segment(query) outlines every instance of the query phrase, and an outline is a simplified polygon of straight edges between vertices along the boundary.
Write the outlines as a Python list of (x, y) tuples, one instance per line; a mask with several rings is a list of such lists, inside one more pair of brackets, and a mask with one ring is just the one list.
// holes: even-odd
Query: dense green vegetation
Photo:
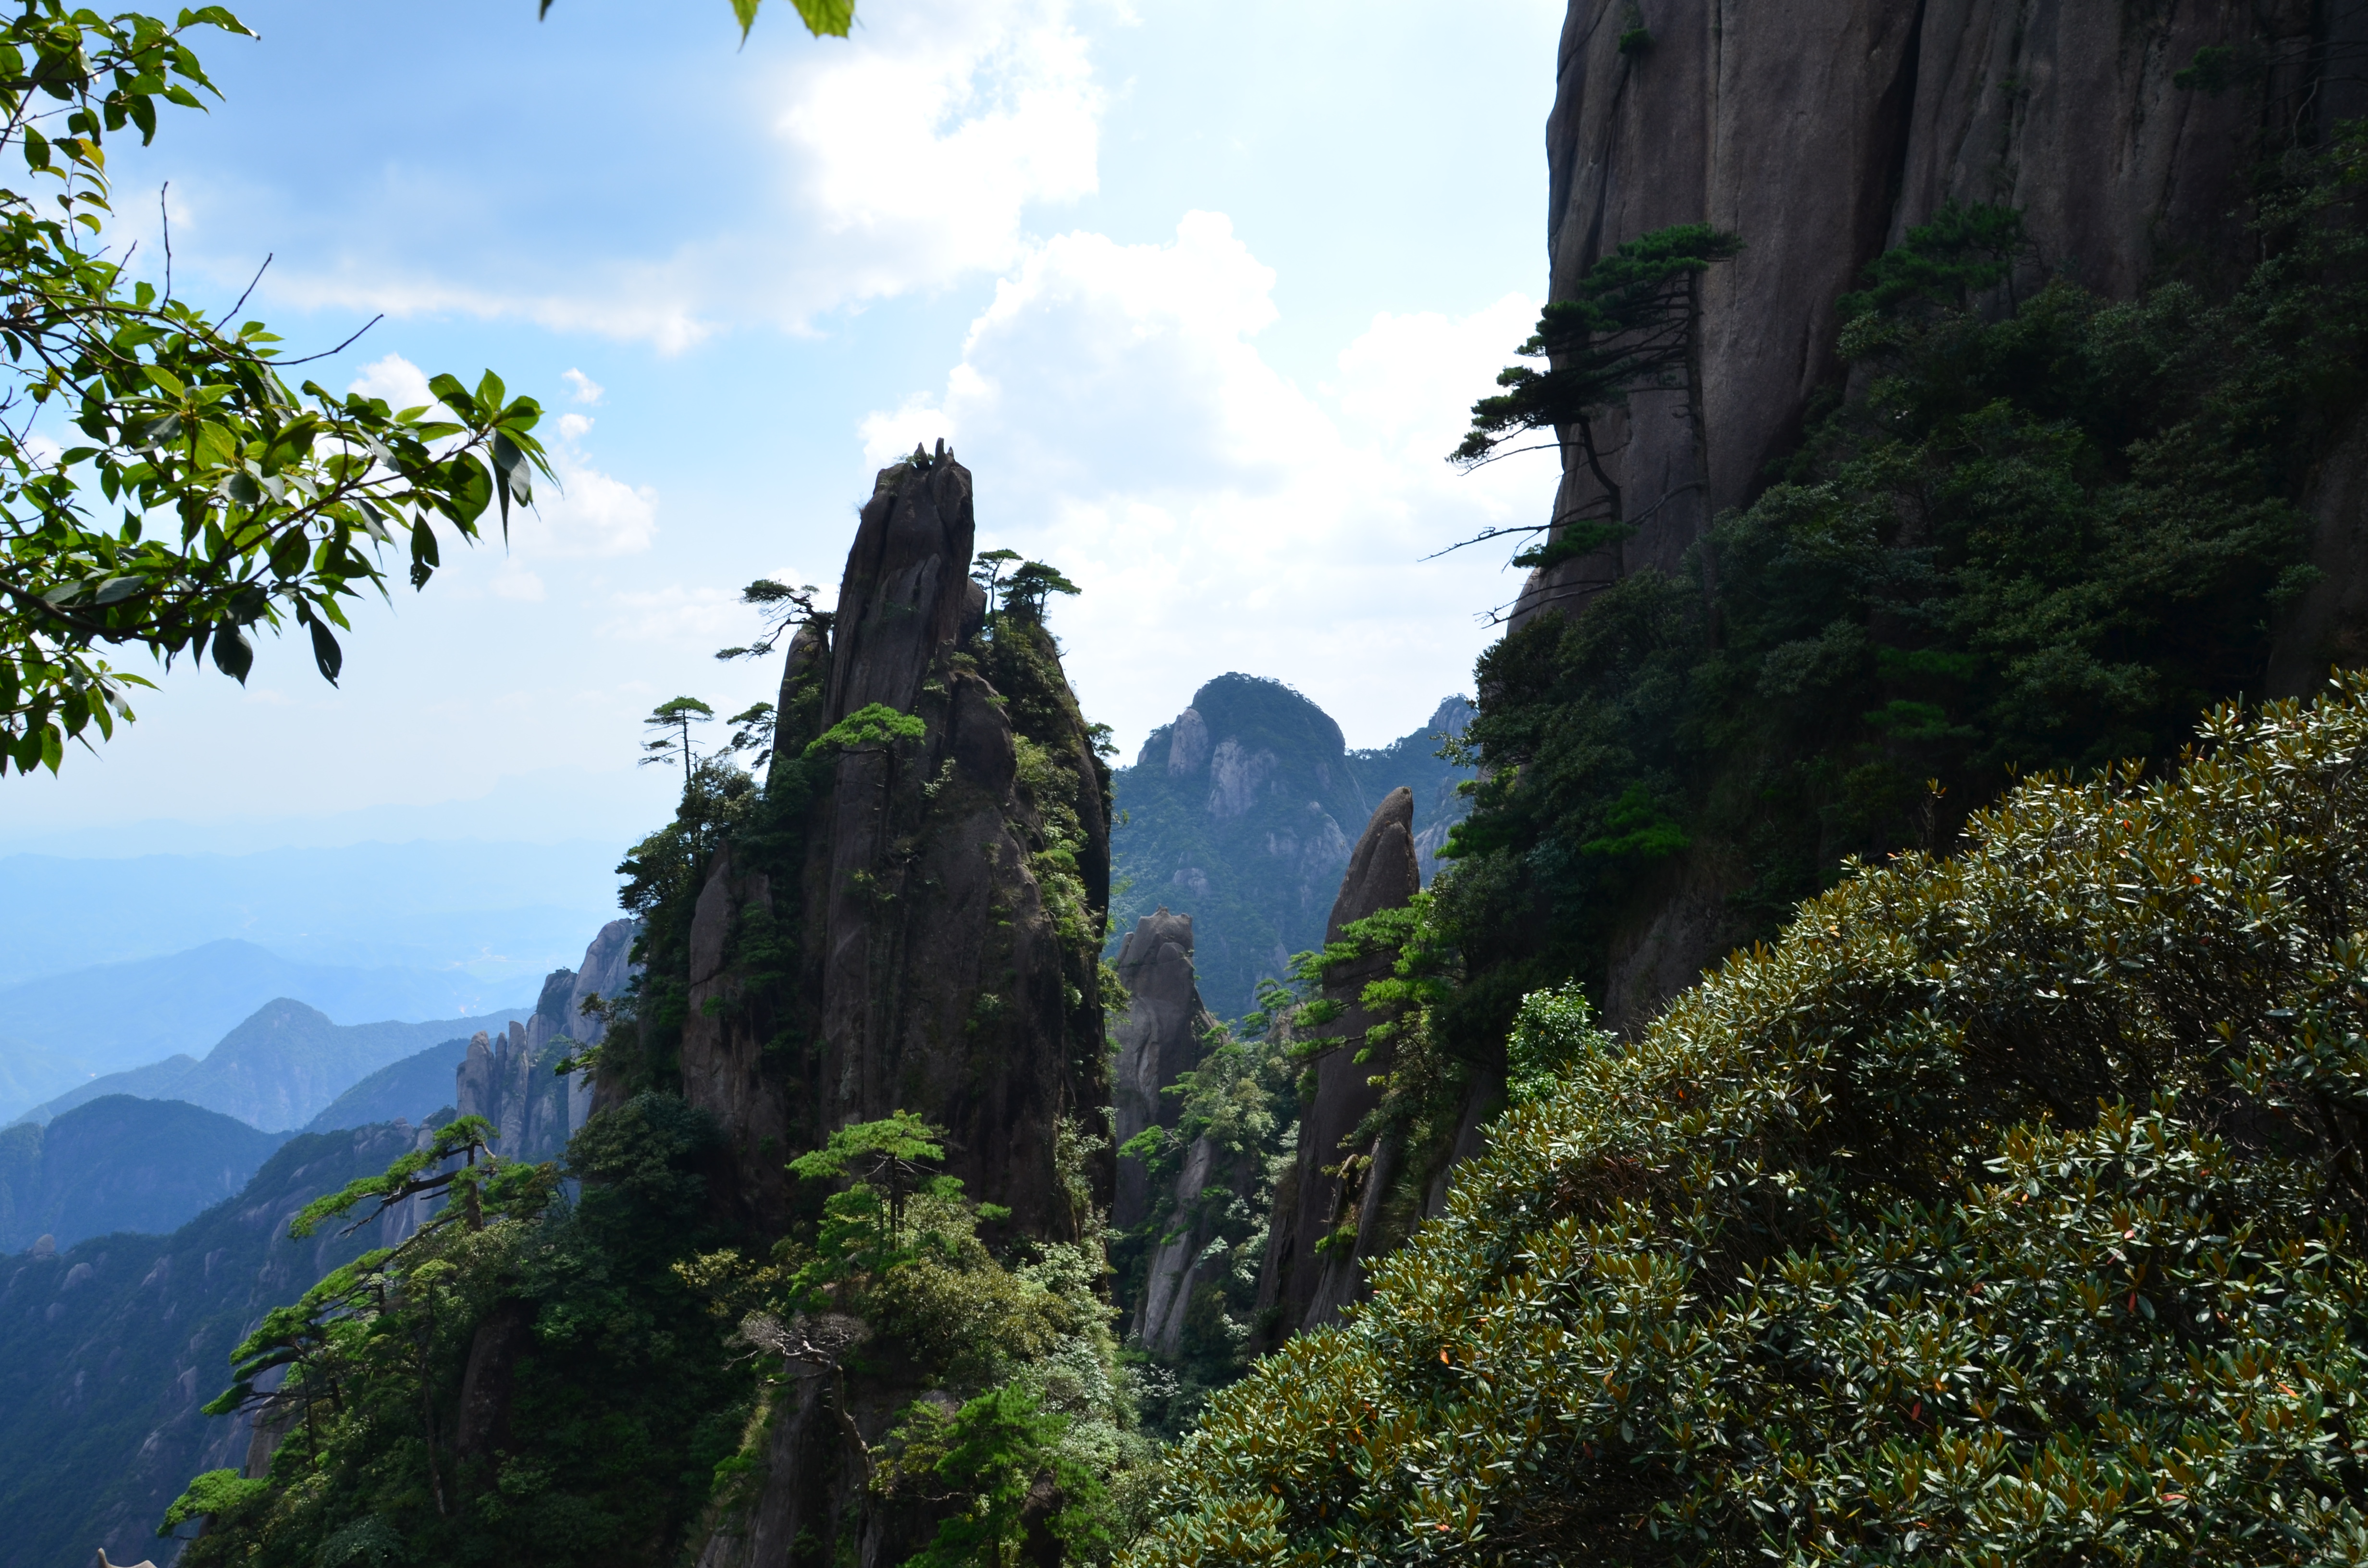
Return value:
[(1729, 890), (1720, 940), (1748, 941), (1839, 874), (1847, 858), (1948, 844), (1965, 811), (1998, 797), (2018, 775), (2176, 755), (2206, 704), (2260, 687), (2274, 616), (2311, 579), (2294, 496), (2310, 461), (2361, 397), (2368, 306), (2359, 214), (2362, 133), (2356, 125), (2332, 152), (2274, 170), (2260, 200), (2257, 263), (2235, 281), (2172, 278), (2123, 303), (2104, 300), (2060, 276), (2018, 293), (2039, 263), (2010, 210), (1949, 208), (1869, 268), (1864, 290), (1845, 299), (1842, 348), (1865, 391), (1823, 415), (1781, 480), (1747, 510), (1722, 518), (1683, 574), (1633, 573), (1573, 616), (1542, 616), (1486, 653), (1478, 670), (1486, 705), (1465, 744), (1489, 776), (1452, 847), (1461, 865), (1440, 907), (1440, 927), (1473, 960), (1466, 985), (1437, 1019), (1452, 1049), (1476, 1057), (1496, 1051), (1524, 994), (1574, 975), (1600, 987), (1607, 948), (1635, 903), (1689, 873)]
[(1966, 852), (1952, 859), (1910, 852), (1806, 903), (1775, 945), (1737, 955), (1626, 1046), (1541, 998), (1526, 1009), (1532, 1056), (1571, 1055), (1550, 1091), (1508, 1112), (1437, 1221), (1377, 1271), (1375, 1300), (1346, 1326), (1296, 1339), (1222, 1395), (1175, 1463), (1181, 1509), (1137, 1562), (1269, 1563), (1394, 1560), (1867, 1562), (2268, 1562), (2356, 1561), (2368, 1548), (2368, 1442), (2355, 1414), (2368, 1384), (2368, 1267), (2356, 1240), (2367, 971), (2353, 919), (2368, 889), (2368, 806), (2356, 760), (2368, 746), (2368, 677), (2318, 702), (2211, 718), (2203, 756), (2157, 783), (2131, 767), (2082, 784), (2036, 780), (1965, 823)]
[[(209, 1521), (187, 1564), (645, 1563), (669, 1560), (752, 1505), (782, 1435), (804, 1430), (816, 1388), (830, 1389), (829, 1422), (885, 1411), (885, 1438), (848, 1451), (830, 1427), (829, 1464), (860, 1466), (852, 1487), (912, 1529), (924, 1564), (996, 1560), (1050, 1542), (1075, 1561), (1104, 1561), (1145, 1516), (1154, 1449), (1138, 1432), (1134, 1375), (1120, 1364), (1090, 1167), (1100, 1142), (1081, 1124), (1062, 1127), (1054, 1161), (1076, 1240), (1014, 1235), (1009, 1210), (974, 1200), (943, 1170), (940, 1133), (911, 1113), (814, 1133), (778, 1153), (791, 1181), (786, 1210), (753, 1223), (717, 1192), (735, 1152), (680, 1093), (693, 903), (717, 849), (794, 889), (838, 757), (865, 751), (905, 759), (924, 722), (875, 703), (825, 729), (814, 680), (789, 691), (784, 712), (741, 715), (773, 756), (764, 781), (736, 765), (744, 745), (702, 757), (679, 717), (665, 755), (689, 768), (677, 818), (634, 847), (621, 868), (644, 971), (629, 994), (604, 1001), (609, 1030), (595, 1053), (604, 1103), (572, 1142), (564, 1168), (495, 1158), (474, 1118), (445, 1126), (437, 1143), (313, 1205), (299, 1225), (424, 1201), (435, 1217), (403, 1245), (367, 1253), (264, 1322), (239, 1349), (236, 1381), (216, 1408), (253, 1404), (281, 1436), (267, 1477), (214, 1471), (193, 1480), (172, 1519)], [(1012, 727), (1024, 852), (1070, 970), (1072, 1008), (1099, 994), (1099, 901), (1083, 849), (1085, 790), (1106, 791), (1041, 616), (1058, 574), (1021, 572), (1019, 588), (955, 658), (987, 677)], [(772, 918), (752, 909), (732, 935), (731, 960), (748, 992), (768, 998), (765, 1055), (801, 1072), (816, 1059), (792, 978), (802, 957), (793, 903)]]

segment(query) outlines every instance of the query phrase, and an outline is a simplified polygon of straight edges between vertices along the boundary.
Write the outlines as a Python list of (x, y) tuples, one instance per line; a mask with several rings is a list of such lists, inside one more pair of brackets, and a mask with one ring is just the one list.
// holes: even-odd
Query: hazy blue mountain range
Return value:
[(375, 1071), (343, 1092), (306, 1125), (304, 1131), (316, 1133), (401, 1119), (420, 1124), (435, 1112), (456, 1103), (456, 1072), (468, 1056), (470, 1038), (461, 1035)]
[[(112, 962), (172, 955), (220, 938), (240, 938), (302, 963), (357, 968), (462, 969), (503, 997), (529, 996), (543, 972), (574, 960), (594, 931), (614, 915), (615, 865), (624, 843), (580, 840), (559, 844), (460, 842), (374, 843), (236, 854), (136, 855), (112, 858), (18, 853), (0, 858), (0, 882), (13, 896), (0, 904), (0, 985)], [(484, 1009), (447, 1005), (429, 1010), (446, 1013)], [(0, 1036), (19, 1032), (0, 1023)]]
[(381, 1225), (342, 1239), (333, 1225), (302, 1244), (286, 1237), (287, 1221), (302, 1203), (360, 1175), (375, 1173), (413, 1146), (411, 1136), (383, 1126), (288, 1140), (231, 1200), (219, 1203), (167, 1235), (104, 1234), (49, 1256), (0, 1256), (0, 1568), (85, 1568), (102, 1544), (116, 1562), (166, 1561), (171, 1546), (152, 1534), (165, 1507), (194, 1473), (245, 1460), (245, 1422), (203, 1415), (199, 1408), (229, 1383), (229, 1351), (268, 1307), (291, 1301), (330, 1267), (367, 1247), (393, 1240)]
[(207, 1054), (176, 1074), (165, 1062), (97, 1079), (27, 1112), (28, 1119), (42, 1119), (100, 1095), (129, 1093), (188, 1101), (268, 1131), (290, 1131), (302, 1127), (371, 1073), (458, 1038), (464, 1052), (468, 1036), (529, 1016), (530, 1008), (510, 1008), (488, 1015), (411, 1023), (387, 1021), (352, 1025), (337, 1025), (320, 1010), (286, 997), (268, 1002), (222, 1037)]
[[(265, 1003), (284, 996), (355, 1025), (387, 1018), (456, 1018), (529, 1012), (541, 976), (488, 982), (459, 970), (357, 969), (297, 962), (244, 940), (221, 940), (166, 957), (99, 966), (0, 989), (0, 1119), (103, 1075), (161, 1062), (175, 1055), (200, 1056)], [(152, 1081), (116, 1083), (91, 1092), (161, 1093)], [(445, 1032), (408, 1038), (404, 1055), (450, 1036)]]
[(1400, 785), (1413, 790), (1417, 845), (1432, 851), (1468, 806), (1453, 787), (1470, 774), (1436, 756), (1446, 733), (1460, 733), (1473, 710), (1460, 696), (1440, 703), (1429, 724), (1382, 749), (1349, 751), (1338, 725), (1315, 703), (1279, 681), (1235, 673), (1207, 682), (1176, 721), (1153, 732), (1133, 766), (1115, 773), (1114, 893), (1110, 928), (1112, 951), (1139, 917), (1160, 906), (1194, 916), (1196, 969), (1202, 1000), (1219, 1017), (1235, 1017), (1253, 1007), (1258, 981), (1282, 973), (1292, 954), (1318, 946), (1351, 847), (1382, 798)]
[(235, 1119), (189, 1104), (114, 1095), (74, 1108), (46, 1124), (26, 1122), (0, 1130), (0, 1253), (20, 1251), (46, 1233), (61, 1247), (112, 1231), (166, 1233), (212, 1204), (236, 1194), (289, 1134), (265, 1133)]

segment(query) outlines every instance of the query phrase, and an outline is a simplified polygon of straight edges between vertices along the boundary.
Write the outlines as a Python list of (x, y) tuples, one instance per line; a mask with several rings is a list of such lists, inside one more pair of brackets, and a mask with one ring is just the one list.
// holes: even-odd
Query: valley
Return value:
[[(1264, 373), (1280, 292), (1228, 216), (1193, 207), (1167, 247), (1084, 233), (1013, 239), (942, 392), (880, 394), (853, 506), (750, 535), (720, 506), (688, 588), (642, 568), (656, 501), (589, 466), (600, 381), (568, 369), (571, 409), (404, 364), (302, 404), (247, 348), (188, 347), (226, 378), (199, 399), (161, 358), (139, 385), (166, 402), (72, 460), (286, 548), (85, 529), (92, 569), (35, 596), (0, 704), (17, 771), (83, 766), (134, 687), (93, 662), (120, 641), (248, 683), (256, 627), (301, 635), (343, 722), (391, 695), (340, 708), (365, 534), (464, 607), (467, 670), (418, 711), (481, 714), (469, 789), (549, 791), (547, 843), (412, 842), (142, 856), (10, 855), (0, 998), (0, 1568), (1304, 1568), (1349, 1562), (2250, 1567), (2368, 1558), (2368, 9), (1801, 3), (1767, 17), (1570, 0), (1545, 51), (1546, 297), (1497, 315), (1391, 315), (1304, 378)], [(967, 44), (867, 1), (731, 15), (879, 70)], [(1121, 24), (1067, 11), (991, 55), (1040, 103)], [(564, 750), (657, 801), (625, 845), (570, 836)], [(1476, 658), (1445, 650), (1446, 555), (1507, 558)], [(890, 289), (776, 328), (856, 378)], [(1228, 393), (1189, 419), (1133, 418), (1111, 366), (1148, 383), (1223, 369)], [(514, 628), (572, 639), (565, 681), (469, 709), (527, 658)], [(1452, 513), (1379, 451), (1395, 441), (1476, 483)], [(1269, 143), (1218, 154), (1193, 131), (1168, 150), (1194, 170), (1289, 165)], [(1017, 137), (970, 101), (975, 61), (912, 102)], [(1355, 609), (1281, 550), (1294, 528), (1333, 552)], [(968, 165), (911, 200), (975, 209), (994, 182)], [(860, 93), (812, 63), (782, 78), (853, 117)], [(1080, 477), (1109, 446), (1154, 476), (1138, 490)], [(261, 434), (196, 487), (218, 419)], [(1354, 454), (1324, 421), (1355, 408), (1390, 435)], [(705, 330), (677, 322), (663, 351), (703, 375)], [(1225, 560), (1174, 636), (1187, 563)], [(436, 530), (488, 547), (484, 576), (439, 553)], [(244, 585), (165, 590), (166, 558)], [(1180, 349), (1161, 335), (1191, 310), (1227, 324)], [(1015, 437), (1038, 376), (1069, 400)], [(1452, 426), (1417, 414), (1452, 359)], [(23, 532), (0, 565), (56, 574)], [(896, 142), (912, 177), (951, 154)], [(1438, 347), (1485, 318), (1485, 355)]]

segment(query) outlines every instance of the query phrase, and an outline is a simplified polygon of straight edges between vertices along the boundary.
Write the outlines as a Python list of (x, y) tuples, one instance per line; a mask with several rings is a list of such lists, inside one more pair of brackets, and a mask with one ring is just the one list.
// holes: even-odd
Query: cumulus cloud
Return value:
[(1304, 389), (1264, 355), (1257, 338), (1274, 319), (1273, 272), (1256, 259), (1222, 214), (1194, 212), (1162, 244), (1121, 245), (1096, 233), (1062, 234), (1029, 253), (974, 323), (943, 387), (863, 420), (860, 434), (876, 461), (944, 437), (977, 475), (981, 539), (1053, 560), (1087, 591), (1055, 612), (1094, 713), (1133, 738), (1172, 715), (1199, 682), (1229, 668), (1292, 677), (1365, 744), (1410, 729), (1488, 638), (1481, 614), (1513, 593), (1503, 547), (1421, 559), (1486, 527), (1542, 516), (1551, 500), (1554, 459), (1516, 460), (1465, 476), (1443, 463), (1478, 396), (1533, 322), (1536, 303), (1514, 293), (1470, 314), (1380, 314), (1336, 357), (1337, 376)]
[(545, 483), (536, 487), (535, 506), (523, 515), (514, 515), (510, 531), (514, 551), (530, 558), (610, 557), (635, 553), (648, 549), (656, 534), (658, 494), (653, 486), (630, 484), (591, 465), (575, 443), (590, 429), (591, 420), (572, 414), (560, 420), (562, 439), (549, 449), (558, 486)]
[(398, 353), (391, 353), (366, 366), (347, 388), (349, 393), (383, 399), (392, 409), (398, 410), (435, 405), (438, 402), (429, 388), (425, 371)]
[[(327, 265), (284, 264), (273, 284), (279, 296), (303, 306), (521, 318), (558, 331), (590, 331), (679, 351), (732, 322), (764, 321), (803, 332), (819, 314), (1011, 267), (1025, 250), (1031, 210), (1087, 196), (1097, 188), (1103, 95), (1074, 13), (1084, 0), (909, 0), (868, 19), (851, 40), (799, 51), (733, 98), (732, 123), (709, 135), (710, 150), (741, 166), (729, 214), (681, 236), (664, 254), (567, 254), (564, 267), (530, 256), (457, 271), (443, 260), (391, 258), (383, 248), (359, 249)], [(598, 402), (598, 385), (569, 370), (578, 402)]]
[(597, 404), (602, 400), (605, 389), (578, 369), (571, 368), (562, 373), (562, 379), (570, 385), (572, 401), (583, 404)]

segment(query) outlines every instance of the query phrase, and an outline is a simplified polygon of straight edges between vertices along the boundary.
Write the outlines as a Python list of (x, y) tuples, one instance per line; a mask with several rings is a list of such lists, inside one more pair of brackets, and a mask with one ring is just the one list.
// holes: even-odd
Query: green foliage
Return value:
[(1374, 1272), (1374, 1298), (1345, 1324), (1296, 1338), (1222, 1394), (1175, 1460), (1169, 1514), (1131, 1562), (1268, 1564), (1462, 1558), (1508, 1563), (2282, 1562), (2356, 1561), (2368, 1551), (2368, 1260), (2360, 1251), (2362, 1074), (2368, 1069), (2368, 949), (2352, 927), (2368, 888), (2368, 676), (2316, 702), (2211, 715), (2202, 754), (2157, 783), (2134, 767), (2082, 783), (2038, 779), (1965, 824), (1966, 852), (1864, 869), (1805, 905), (1774, 945), (1736, 955), (1625, 1047), (1605, 1043), (1561, 997), (1531, 998), (1522, 1059), (1555, 1059), (1553, 1085), (1505, 1114), (1435, 1220)]
[(120, 246), (104, 243), (110, 210), (104, 141), (131, 130), (153, 141), (161, 104), (202, 109), (201, 94), (218, 94), (188, 39), (201, 29), (253, 36), (230, 11), (210, 5), (165, 19), (131, 12), (107, 19), (54, 0), (31, 0), (0, 26), (0, 147), (22, 154), (26, 181), (0, 189), (0, 274), (12, 304), (0, 335), (10, 368), (0, 389), (0, 769), (58, 768), (65, 744), (131, 719), (127, 689), (153, 683), (108, 665), (107, 653), (129, 646), (170, 661), (204, 656), (242, 682), (252, 665), (256, 628), (303, 627), (319, 673), (334, 684), (342, 670), (345, 601), (385, 586), (382, 549), (403, 548), (416, 589), (439, 566), (437, 519), (470, 541), (488, 507), (529, 503), (532, 475), (550, 472), (532, 432), (541, 410), (488, 370), (472, 392), (448, 373), (429, 382), (443, 409), (391, 410), (381, 399), (335, 395), (310, 381), (292, 392), (276, 368), (278, 338), (257, 321), (229, 327), (174, 294), (168, 257), (163, 287), (131, 276)]
[[(619, 1565), (648, 1562), (653, 1542), (679, 1540), (705, 1506), (718, 1464), (732, 1452), (757, 1393), (752, 1372), (713, 1334), (706, 1302), (672, 1267), (713, 1239), (700, 1166), (716, 1145), (713, 1124), (675, 1098), (645, 1094), (594, 1116), (572, 1143), (568, 1167), (584, 1189), (571, 1208), (548, 1182), (503, 1210), (487, 1205), (481, 1223), (431, 1224), (393, 1252), (368, 1253), (264, 1324), (241, 1349), (243, 1373), (275, 1357), (289, 1368), (267, 1411), (289, 1426), (262, 1484), (216, 1513), (193, 1488), (188, 1512), (211, 1514), (210, 1529), (184, 1549), (184, 1563), (314, 1568), (334, 1559), (384, 1564), (464, 1564), (552, 1561)], [(478, 1363), (509, 1390), (499, 1447), (471, 1436), (462, 1384)]]
[[(472, 1226), (483, 1226), (484, 1187), (497, 1170), (491, 1159), (482, 1171), (477, 1163), (480, 1154), (489, 1154), (498, 1133), (483, 1117), (461, 1117), (437, 1129), (427, 1146), (401, 1156), (378, 1176), (355, 1179), (337, 1192), (309, 1202), (290, 1221), (290, 1235), (298, 1240), (311, 1235), (324, 1221), (342, 1218), (366, 1200), (377, 1199), (377, 1208), (347, 1229), (356, 1229), (392, 1208), (422, 1195), (440, 1195), (458, 1188), (463, 1206), (448, 1213), (467, 1218)], [(460, 1168), (438, 1169), (455, 1157), (465, 1162)]]
[[(1628, 408), (1633, 394), (1653, 391), (1693, 392), (1700, 274), (1739, 253), (1742, 240), (1706, 223), (1663, 228), (1624, 244), (1587, 271), (1571, 298), (1548, 303), (1531, 337), (1517, 352), (1551, 362), (1547, 369), (1510, 366), (1497, 378), (1504, 392), (1474, 403), (1472, 427), (1449, 460), (1466, 469), (1493, 460), (1508, 442), (1532, 432), (1559, 432), (1555, 439), (1573, 443), (1601, 489), (1599, 500), (1540, 528), (1490, 528), (1469, 542), (1553, 528), (1552, 537), (1515, 556), (1513, 564), (1540, 568), (1590, 552), (1634, 531), (1620, 487), (1605, 472), (1600, 420)], [(1651, 45), (1650, 34), (1637, 26), (1620, 40), (1622, 53), (1641, 53)]]
[(1568, 1074), (1593, 1055), (1619, 1049), (1616, 1040), (1595, 1025), (1593, 1010), (1580, 985), (1569, 984), (1525, 997), (1507, 1043), (1507, 1100), (1516, 1108), (1552, 1094)]
[(849, 714), (805, 746), (802, 757), (811, 760), (846, 752), (890, 750), (898, 741), (917, 741), (926, 734), (926, 725), (919, 717), (902, 713), (886, 704), (871, 703)]
[(195, 1476), (182, 1494), (167, 1508), (158, 1533), (168, 1534), (185, 1524), (199, 1520), (236, 1521), (249, 1507), (268, 1494), (271, 1485), (267, 1478), (245, 1479), (233, 1470), (219, 1469)]
[(1094, 1472), (1064, 1455), (1059, 1442), (1071, 1423), (1057, 1413), (1043, 1411), (1033, 1390), (1008, 1383), (971, 1400), (950, 1415), (931, 1401), (916, 1402), (894, 1437), (900, 1450), (880, 1478), (882, 1490), (916, 1491), (933, 1483), (939, 1492), (931, 1500), (954, 1506), (929, 1548), (907, 1560), (905, 1568), (953, 1568), (1013, 1562), (1025, 1542), (1024, 1515), (1042, 1477), (1061, 1502), (1057, 1512), (1047, 1507), (1046, 1532), (1072, 1549), (1091, 1549), (1095, 1507), (1105, 1493)]
[(713, 709), (697, 698), (678, 697), (657, 705), (643, 722), (645, 727), (657, 733), (643, 744), (641, 765), (670, 763), (678, 751), (684, 770), (686, 792), (690, 788), (694, 763), (691, 727), (713, 720)]
[(1082, 591), (1055, 568), (1042, 562), (1029, 561), (1015, 568), (1002, 586), (1002, 601), (1006, 613), (1033, 621), (1042, 621), (1051, 595), (1076, 596)]
[(2314, 455), (2361, 395), (2368, 347), (2368, 278), (2348, 141), (2282, 174), (2260, 205), (2263, 259), (2219, 300), (2180, 281), (2116, 304), (2057, 278), (2019, 301), (2001, 297), (2027, 247), (2013, 212), (1950, 207), (1870, 267), (1843, 334), (1864, 391), (1816, 426), (1782, 483), (1720, 523), (1680, 575), (1633, 573), (1573, 615), (1541, 617), (1484, 655), (1479, 676), (1491, 699), (1466, 739), (1487, 772), (1448, 849), (1460, 869), (1440, 890), (1440, 925), (1474, 959), (1471, 983), (1437, 1020), (1452, 1051), (1484, 1057), (1504, 1037), (1520, 996), (1575, 976), (1600, 985), (1611, 934), (1678, 859), (1732, 891), (1713, 941), (1748, 940), (1835, 878), (1847, 858), (1946, 845), (1965, 811), (1995, 799), (2019, 773), (2102, 767), (2117, 756), (2171, 757), (2208, 703), (2260, 685), (2276, 611), (2310, 579), (2294, 497)]

